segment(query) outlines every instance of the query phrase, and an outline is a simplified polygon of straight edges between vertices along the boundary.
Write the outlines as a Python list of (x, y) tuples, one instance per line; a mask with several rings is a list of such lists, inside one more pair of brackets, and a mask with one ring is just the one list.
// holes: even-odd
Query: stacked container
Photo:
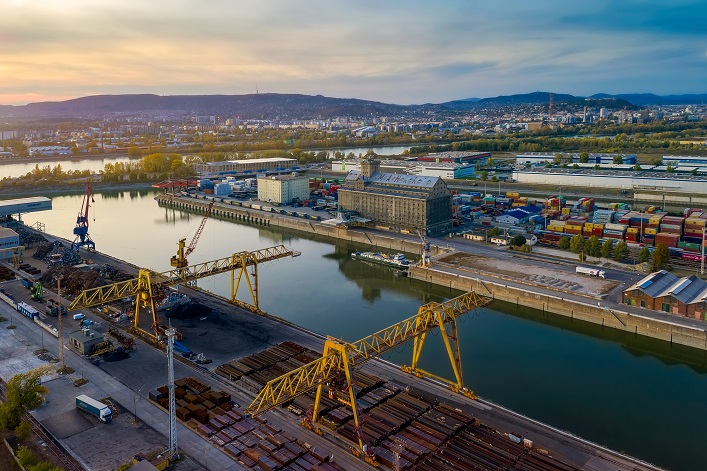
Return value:
[(703, 218), (703, 213), (693, 212), (684, 222), (683, 241), (688, 243), (701, 244), (703, 240), (703, 230), (705, 230), (707, 219)]
[(608, 223), (604, 225), (603, 234), (604, 238), (616, 239), (623, 240), (629, 225), (623, 224)]

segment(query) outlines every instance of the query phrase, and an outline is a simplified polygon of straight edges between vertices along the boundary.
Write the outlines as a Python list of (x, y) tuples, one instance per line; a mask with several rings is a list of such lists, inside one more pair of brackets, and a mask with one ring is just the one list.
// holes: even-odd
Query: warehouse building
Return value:
[(19, 246), (19, 235), (14, 230), (4, 227), (0, 227), (0, 260), (3, 260), (12, 258), (14, 254), (13, 251), (6, 250)]
[(369, 159), (361, 162), (361, 171), (350, 171), (338, 192), (340, 208), (344, 211), (353, 211), (370, 220), (378, 226), (392, 230), (407, 231), (413, 232), (419, 229), (422, 233), (433, 234), (447, 233), (452, 227), (452, 195), (442, 178), (380, 172), (380, 160)]
[(43, 211), (52, 209), (52, 201), (45, 197), (29, 197), (27, 198), (22, 198), (0, 201), (0, 225), (16, 224), (17, 222), (22, 220), (22, 214), (32, 212)]
[[(589, 153), (588, 163), (603, 165), (610, 165), (618, 162), (614, 161), (621, 157), (621, 164), (630, 165), (634, 165), (637, 161), (637, 154), (631, 154), (594, 153)], [(530, 152), (516, 155), (516, 164), (523, 164), (540, 165), (547, 163), (552, 163), (558, 153), (550, 153)], [(580, 153), (559, 153), (568, 158), (571, 157), (571, 161), (565, 163), (579, 163)]]
[(522, 183), (542, 184), (556, 186), (573, 186), (599, 188), (654, 190), (663, 191), (673, 191), (698, 194), (707, 193), (707, 178), (703, 175), (697, 175), (643, 171), (596, 170), (588, 169), (535, 168), (513, 170), (513, 180)]
[(648, 309), (657, 310), (676, 315), (698, 319), (707, 320), (707, 281), (701, 279), (695, 275), (680, 278), (664, 270), (660, 270), (647, 276), (624, 291), (623, 296), (624, 304), (643, 307)]
[[(443, 161), (437, 162), (433, 161), (401, 160), (386, 159), (381, 161), (380, 168), (384, 172), (443, 178), (448, 179), (455, 179), (469, 177), (473, 177), (475, 174), (474, 164), (468, 163), (458, 163), (450, 161)], [(339, 172), (346, 172), (355, 170), (360, 171), (363, 160), (356, 159), (341, 161), (332, 161), (332, 171)]]
[(299, 176), (296, 173), (288, 175), (281, 175), (258, 178), (258, 200), (268, 202), (287, 205), (297, 201), (303, 201), (309, 198), (310, 193), (309, 184), (309, 178), (305, 176)]
[(707, 168), (707, 157), (703, 156), (686, 156), (664, 155), (661, 163), (665, 166), (671, 165), (672, 167), (679, 166), (697, 168)]
[(491, 156), (491, 152), (483, 152), (471, 151), (467, 152), (463, 151), (448, 151), (446, 152), (432, 153), (422, 157), (411, 158), (410, 160), (421, 162), (441, 162), (456, 163), (460, 164), (469, 163), (475, 164), (476, 162), (485, 163)]
[(261, 158), (259, 159), (251, 159), (204, 163), (194, 165), (194, 169), (202, 177), (214, 177), (227, 174), (260, 173), (279, 171), (283, 172), (297, 170), (299, 169), (298, 160), (289, 158)]

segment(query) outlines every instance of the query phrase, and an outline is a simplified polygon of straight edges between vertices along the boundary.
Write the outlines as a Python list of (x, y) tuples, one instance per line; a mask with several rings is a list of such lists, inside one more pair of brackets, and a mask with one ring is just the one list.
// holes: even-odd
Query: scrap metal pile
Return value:
[(19, 235), (19, 243), (27, 248), (31, 248), (34, 244), (42, 244), (47, 242), (47, 239), (42, 235), (36, 232), (28, 230), (20, 226), (14, 228), (15, 232)]
[(52, 242), (46, 242), (39, 246), (36, 250), (33, 258), (44, 261), (48, 266), (57, 265), (75, 265), (82, 262), (82, 258), (74, 251), (59, 241)]
[(113, 283), (127, 280), (134, 277), (112, 267), (107, 265), (94, 269), (81, 269), (69, 266), (53, 266), (43, 275), (41, 280), (44, 286), (56, 292), (57, 284), (57, 277), (62, 276), (61, 287), (62, 294), (74, 295), (86, 290)]

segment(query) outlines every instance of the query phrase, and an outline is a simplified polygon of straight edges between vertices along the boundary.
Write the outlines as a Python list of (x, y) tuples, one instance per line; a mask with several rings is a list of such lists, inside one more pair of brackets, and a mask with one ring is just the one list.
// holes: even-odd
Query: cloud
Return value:
[(0, 101), (37, 95), (62, 97), (101, 93), (252, 93), (256, 83), (272, 92), (318, 93), (404, 103), (442, 101), (468, 96), (484, 96), (560, 88), (568, 93), (591, 94), (599, 90), (612, 92), (641, 83), (642, 88), (659, 93), (704, 92), (705, 62), (702, 55), (707, 34), (703, 30), (707, 8), (695, 1), (653, 2), (595, 0), (582, 3), (551, 0), (532, 2), (476, 2), (449, 0), (440, 5), (421, 0), (381, 2), (369, 0), (354, 2), (263, 0), (244, 5), (226, 0), (101, 0), (60, 0), (49, 2), (14, 2), (5, 6), (0, 21), (0, 88), (6, 95)]

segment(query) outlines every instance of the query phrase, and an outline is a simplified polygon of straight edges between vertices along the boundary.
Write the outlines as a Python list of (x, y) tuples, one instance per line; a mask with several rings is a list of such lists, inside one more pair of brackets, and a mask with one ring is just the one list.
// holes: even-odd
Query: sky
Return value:
[(159, 95), (289, 93), (363, 99), (402, 104), (438, 103), (458, 99), (546, 91), (584, 96), (600, 93), (639, 93), (674, 94), (707, 92), (707, 1), (594, 0), (585, 2), (558, 0), (511, 1), (443, 0), (370, 1), (312, 0), (0, 0), (0, 104), (22, 104), (104, 94), (150, 93)]

